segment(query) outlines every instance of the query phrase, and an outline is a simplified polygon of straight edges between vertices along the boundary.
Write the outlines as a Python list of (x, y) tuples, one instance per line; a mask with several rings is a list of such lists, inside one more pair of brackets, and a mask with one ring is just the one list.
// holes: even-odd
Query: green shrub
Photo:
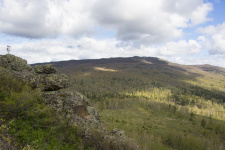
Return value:
[(4, 97), (8, 96), (12, 93), (10, 92), (21, 92), (22, 89), (25, 84), (25, 82), (20, 79), (16, 78), (18, 77), (13, 77), (13, 76), (6, 72), (1, 72), (0, 75), (0, 91), (1, 95), (4, 95)]
[(201, 121), (201, 125), (204, 129), (206, 126), (206, 121), (203, 117)]

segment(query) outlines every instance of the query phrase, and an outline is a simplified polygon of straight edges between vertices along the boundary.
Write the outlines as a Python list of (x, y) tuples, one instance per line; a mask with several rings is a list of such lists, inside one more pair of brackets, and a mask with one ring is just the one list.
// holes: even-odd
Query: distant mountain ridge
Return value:
[[(136, 56), (132, 57), (116, 57), (108, 58), (90, 59), (85, 59), (75, 60), (71, 60), (55, 61), (51, 62), (35, 63), (30, 65), (32, 66), (40, 64), (60, 64), (58, 63), (67, 64), (76, 64), (93, 63), (100, 63), (98, 64), (105, 63), (110, 63), (127, 62), (136, 62), (145, 60), (151, 62), (151, 63), (160, 64), (165, 64), (169, 63), (176, 64), (178, 63), (173, 63), (166, 60), (163, 60), (159, 58), (155, 57), (143, 57)], [(181, 65), (184, 66), (189, 66), (202, 67), (213, 67), (223, 69), (225, 70), (225, 68), (208, 64), (201, 64), (197, 65)], [(182, 64), (177, 64), (180, 65)]]
[(49, 62), (39, 63), (31, 64), (31, 66), (34, 66), (40, 64), (52, 64), (56, 67), (58, 68), (59, 67), (61, 68), (66, 67), (70, 67), (74, 65), (81, 65), (89, 64), (94, 65), (109, 64), (128, 63), (143, 63), (159, 65), (169, 65), (178, 67), (182, 68), (186, 68), (190, 69), (197, 68), (203, 71), (208, 72), (214, 72), (221, 73), (225, 74), (225, 68), (220, 67), (207, 64), (201, 65), (183, 65), (175, 63), (170, 62), (165, 60), (160, 59), (156, 57), (143, 57), (136, 56), (132, 57), (122, 57), (108, 58), (94, 59), (90, 59), (72, 60), (63, 61)]
[[(131, 78), (135, 77), (144, 78), (152, 78), (152, 80), (149, 84), (156, 82), (161, 85), (166, 86), (171, 86), (177, 88), (182, 85), (180, 81), (188, 80), (189, 83), (192, 79), (194, 83), (197, 78), (203, 81), (197, 84), (204, 86), (209, 83), (204, 83), (209, 81), (211, 85), (215, 84), (213, 88), (218, 89), (218, 94), (220, 89), (221, 91), (223, 87), (221, 83), (220, 86), (216, 86), (221, 78), (225, 77), (225, 68), (209, 65), (182, 65), (174, 63), (154, 57), (140, 57), (136, 56), (134, 57), (128, 57), (124, 58), (120, 57), (116, 58), (91, 59), (83, 60), (74, 60), (54, 62), (44, 63), (42, 64), (51, 64), (57, 68), (60, 73), (64, 73), (73, 79), (75, 76), (79, 76), (80, 72), (82, 74), (89, 73), (93, 73), (97, 71), (105, 71), (102, 75), (106, 74), (106, 70), (107, 71), (113, 70), (117, 71), (117, 75), (123, 73), (127, 74), (126, 77), (132, 76)], [(225, 103), (225, 93), (221, 93)], [(210, 89), (201, 88), (206, 91)]]

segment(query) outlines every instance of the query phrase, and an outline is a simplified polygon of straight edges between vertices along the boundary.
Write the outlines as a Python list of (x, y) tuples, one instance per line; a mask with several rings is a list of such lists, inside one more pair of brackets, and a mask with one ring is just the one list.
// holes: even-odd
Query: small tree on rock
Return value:
[(7, 49), (8, 55), (10, 53), (11, 47), (12, 46), (7, 45)]

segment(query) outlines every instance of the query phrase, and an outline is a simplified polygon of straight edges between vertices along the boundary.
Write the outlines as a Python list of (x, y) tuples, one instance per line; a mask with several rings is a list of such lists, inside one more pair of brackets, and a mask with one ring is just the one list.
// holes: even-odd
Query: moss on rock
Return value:
[(52, 74), (57, 72), (57, 69), (51, 64), (47, 64), (45, 65), (37, 65), (34, 67), (34, 71), (38, 74)]
[(16, 56), (9, 54), (1, 56), (0, 57), (0, 66), (7, 69), (15, 71), (31, 71), (33, 70), (31, 66), (27, 64), (27, 61), (26, 60)]

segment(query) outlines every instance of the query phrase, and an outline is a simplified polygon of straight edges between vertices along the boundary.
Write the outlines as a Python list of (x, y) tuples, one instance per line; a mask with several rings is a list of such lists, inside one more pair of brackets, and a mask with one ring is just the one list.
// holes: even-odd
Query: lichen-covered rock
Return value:
[(66, 89), (61, 89), (63, 90), (55, 91), (43, 92), (43, 94), (42, 94), (45, 100), (45, 104), (49, 105), (50, 106), (57, 112), (63, 116), (69, 118), (71, 118), (75, 124), (82, 125), (82, 126), (86, 124), (87, 124), (87, 120), (89, 120), (89, 123), (95, 124), (95, 126), (99, 126), (101, 124), (100, 117), (100, 116), (95, 108), (91, 106), (88, 99), (82, 95), (78, 93), (74, 93), (70, 92)]
[(100, 120), (100, 115), (99, 114), (95, 108), (90, 106), (87, 106), (86, 109), (90, 117), (97, 120)]
[(50, 64), (45, 64), (47, 65), (37, 65), (34, 67), (34, 71), (38, 74), (52, 74), (57, 72), (57, 70), (54, 66)]
[(63, 74), (49, 74), (45, 75), (38, 75), (37, 78), (39, 81), (39, 82), (43, 84), (44, 91), (55, 91), (65, 88), (67, 88), (69, 83), (69, 80), (67, 76)]
[(5, 72), (7, 72), (13, 76), (14, 76), (30, 84), (33, 88), (38, 88), (37, 83), (38, 85), (34, 71), (31, 66), (27, 64), (27, 61), (19, 57), (9, 54), (5, 55), (0, 56), (0, 67), (5, 69)]
[(39, 87), (38, 84), (39, 84), (35, 75), (34, 74), (34, 73), (26, 71), (22, 72), (13, 72), (13, 75), (21, 79), (27, 83), (29, 83), (30, 84), (32, 88), (38, 88)]
[(29, 65), (27, 65), (27, 61), (19, 57), (9, 54), (1, 56), (0, 57), (0, 66), (7, 69), (15, 71), (31, 71), (33, 70), (31, 66)]
[(122, 130), (116, 128), (112, 130), (114, 131), (110, 132), (114, 135), (121, 137), (125, 137), (125, 132)]

